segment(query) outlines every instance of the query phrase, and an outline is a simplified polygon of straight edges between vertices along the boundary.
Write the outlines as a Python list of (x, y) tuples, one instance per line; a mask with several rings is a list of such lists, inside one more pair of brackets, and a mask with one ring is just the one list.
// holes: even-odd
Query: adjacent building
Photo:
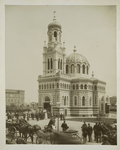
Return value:
[(18, 106), (19, 106), (25, 103), (25, 91), (24, 90), (20, 90), (6, 89), (5, 93), (6, 95), (5, 94), (6, 98), (6, 105), (14, 104)]
[(62, 27), (56, 20), (56, 17), (54, 16), (53, 22), (48, 25), (48, 29), (47, 33), (48, 37), (48, 42), (47, 46), (45, 41), (44, 43), (43, 52), (43, 75), (39, 75), (38, 78), (38, 101), (39, 107), (41, 107), (54, 112), (57, 112), (59, 106), (59, 111), (67, 116), (91, 116), (96, 115), (100, 112), (105, 113), (106, 96), (106, 82), (100, 80), (94, 77), (94, 72), (90, 78), (90, 64), (86, 58), (81, 54), (77, 53), (77, 49), (74, 46), (73, 53), (67, 56), (66, 54), (65, 41), (63, 44), (61, 43)]

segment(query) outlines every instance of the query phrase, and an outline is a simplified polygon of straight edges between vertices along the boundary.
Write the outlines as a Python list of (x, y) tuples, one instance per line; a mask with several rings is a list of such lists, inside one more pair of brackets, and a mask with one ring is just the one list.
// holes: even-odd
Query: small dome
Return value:
[(70, 54), (70, 55), (66, 57), (66, 61), (67, 63), (71, 62), (75, 62), (82, 63), (89, 64), (88, 60), (82, 55), (78, 53), (74, 53)]
[(55, 19), (53, 22), (48, 25), (48, 29), (55, 27), (57, 27), (61, 29), (63, 27), (59, 24), (61, 23), (58, 23)]

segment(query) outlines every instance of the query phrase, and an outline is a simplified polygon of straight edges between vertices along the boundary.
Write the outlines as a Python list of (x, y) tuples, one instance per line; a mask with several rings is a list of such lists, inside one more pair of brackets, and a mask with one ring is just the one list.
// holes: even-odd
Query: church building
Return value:
[(44, 42), (43, 53), (43, 75), (39, 75), (38, 78), (38, 103), (40, 108), (44, 108), (49, 111), (53, 111), (51, 112), (54, 113), (58, 112), (58, 108), (60, 113), (62, 113), (66, 116), (91, 116), (96, 115), (100, 112), (104, 114), (105, 113), (106, 97), (105, 98), (106, 92), (106, 82), (100, 80), (94, 77), (94, 73), (92, 71), (92, 75), (90, 78), (90, 65), (87, 59), (81, 54), (77, 53), (76, 47), (74, 45), (73, 52), (73, 53), (67, 56), (66, 53), (65, 43), (64, 41), (62, 45), (61, 39), (62, 31), (62, 27), (57, 21), (55, 16), (54, 14), (53, 22), (48, 25), (48, 29), (47, 33), (48, 37), (48, 43)]

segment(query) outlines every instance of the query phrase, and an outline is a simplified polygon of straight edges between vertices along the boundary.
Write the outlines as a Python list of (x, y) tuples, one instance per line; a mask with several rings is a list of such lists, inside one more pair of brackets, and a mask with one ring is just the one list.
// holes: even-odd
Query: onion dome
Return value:
[(61, 29), (63, 27), (60, 25), (61, 24), (56, 21), (56, 19), (55, 13), (56, 13), (54, 10), (54, 15), (53, 22), (48, 25), (48, 29), (56, 27)]
[(74, 51), (73, 49), (74, 53), (71, 54), (66, 57), (66, 62), (69, 63), (73, 63), (71, 62), (76, 63), (82, 63), (89, 64), (88, 60), (82, 55), (78, 53), (76, 53), (77, 49), (76, 51), (76, 47), (74, 47)]

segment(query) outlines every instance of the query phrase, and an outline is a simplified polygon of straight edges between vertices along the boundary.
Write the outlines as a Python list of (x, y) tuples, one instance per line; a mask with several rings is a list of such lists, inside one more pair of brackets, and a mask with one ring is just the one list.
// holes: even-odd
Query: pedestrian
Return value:
[(69, 128), (67, 125), (65, 119), (61, 126), (64, 132), (65, 131)]
[(85, 122), (84, 123), (81, 128), (82, 128), (82, 135), (84, 139), (84, 143), (86, 143), (87, 137), (87, 126)]
[(93, 141), (91, 140), (92, 130), (92, 125), (91, 127), (89, 122), (88, 124), (87, 131), (89, 142)]
[(97, 123), (96, 123), (93, 128), (94, 132), (94, 140), (98, 139), (96, 137), (97, 127)]
[(99, 138), (101, 143), (101, 126), (100, 122), (99, 122), (96, 127), (96, 139), (98, 144), (98, 140)]
[(50, 133), (52, 131), (55, 126), (55, 120), (53, 116), (51, 116), (51, 118), (48, 124), (48, 129), (47, 129)]
[(102, 138), (102, 145), (111, 145), (108, 140), (108, 136), (107, 135), (103, 135)]

